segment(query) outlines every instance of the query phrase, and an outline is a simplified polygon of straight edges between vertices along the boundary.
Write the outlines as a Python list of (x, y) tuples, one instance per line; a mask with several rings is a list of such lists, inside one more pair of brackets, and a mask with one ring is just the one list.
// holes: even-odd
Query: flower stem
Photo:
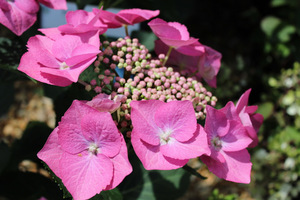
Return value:
[(129, 36), (128, 27), (128, 25), (124, 25), (125, 31), (126, 36)]
[(84, 81), (80, 79), (78, 79), (78, 83), (82, 84), (84, 86), (90, 85)]
[(173, 48), (174, 47), (170, 46), (166, 56), (165, 57), (163, 64), (163, 67), (165, 65), (170, 55)]

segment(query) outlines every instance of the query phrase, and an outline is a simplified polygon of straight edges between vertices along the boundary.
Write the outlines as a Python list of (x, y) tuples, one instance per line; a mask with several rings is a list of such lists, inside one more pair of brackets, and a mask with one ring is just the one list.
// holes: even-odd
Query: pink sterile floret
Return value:
[(192, 103), (189, 101), (172, 101), (167, 103), (157, 100), (148, 100), (144, 101), (132, 101), (130, 104), (131, 108), (131, 117), (133, 128), (131, 136), (131, 141), (134, 149), (146, 170), (150, 170), (154, 169), (163, 170), (177, 169), (185, 165), (189, 159), (197, 157), (204, 154), (209, 155), (210, 153), (207, 142), (206, 134), (200, 130), (200, 127), (197, 123)]
[(108, 11), (104, 11), (100, 13), (100, 20), (102, 20), (104, 24), (107, 24), (109, 28), (118, 28), (123, 26), (124, 25), (131, 25), (145, 21), (157, 16), (161, 12), (158, 10), (154, 10), (156, 11), (142, 9), (136, 8), (132, 9), (124, 9), (120, 11), (116, 14)]
[(88, 66), (92, 64), (96, 58), (98, 53), (100, 53), (98, 47), (92, 45), (87, 43), (82, 42), (79, 36), (69, 35), (61, 36), (53, 40), (45, 36), (40, 36), (38, 35), (30, 38), (27, 45), (29, 51), (23, 55), (20, 62), (18, 69), (19, 70), (25, 73), (29, 76), (37, 80), (48, 84), (60, 86), (65, 86), (69, 85), (73, 82), (77, 82), (79, 76), (81, 72), (85, 70)]
[[(235, 107), (234, 107), (232, 102), (229, 102), (225, 107), (221, 109), (222, 112), (226, 114), (228, 118), (233, 119), (233, 118), (237, 118), (240, 120), (249, 136), (253, 140), (251, 144), (248, 147), (254, 148), (258, 143), (258, 140), (257, 133), (263, 121), (263, 117), (260, 113), (255, 113), (258, 107), (256, 105), (252, 106), (248, 106), (248, 101), (251, 90), (252, 89), (248, 89), (244, 94), (242, 94)], [(236, 115), (232, 114), (236, 111)]]
[(80, 36), (82, 42), (92, 44), (95, 46), (100, 46), (100, 42), (99, 35), (102, 34), (107, 31), (107, 25), (103, 24), (99, 19), (100, 12), (102, 12), (102, 10), (98, 9), (93, 9), (93, 12), (89, 12), (82, 10), (71, 11), (67, 12), (66, 17), (67, 24), (59, 26), (60, 27), (55, 28), (51, 28), (39, 29), (39, 32), (40, 31), (48, 37), (54, 40), (56, 40), (57, 37), (61, 37), (63, 35), (75, 35)]
[(247, 150), (248, 145), (253, 141), (248, 135), (239, 120), (229, 120), (225, 114), (221, 111), (217, 110), (210, 106), (207, 106), (206, 109), (207, 113), (204, 130), (207, 135), (209, 145), (211, 152), (211, 156), (204, 155), (200, 157), (202, 161), (206, 164), (209, 170), (219, 177), (229, 181), (241, 183), (250, 183), (250, 177), (252, 164), (250, 161), (250, 156)]
[(114, 188), (133, 170), (128, 160), (127, 150), (125, 142), (123, 137), (117, 128), (109, 112), (100, 112), (82, 102), (75, 100), (67, 111), (56, 129), (52, 132), (42, 150), (38, 153), (38, 157), (46, 163), (50, 168), (62, 181), (75, 200), (84, 200), (92, 197), (103, 190), (109, 190)]
[(121, 101), (126, 97), (123, 95), (117, 95), (112, 99), (111, 95), (108, 95), (104, 93), (102, 93), (95, 96), (90, 102), (89, 100), (86, 104), (96, 109), (101, 112), (108, 112), (112, 113), (114, 112), (120, 107), (121, 103)]
[[(183, 70), (183, 73), (191, 74), (195, 74), (196, 78), (200, 81), (203, 79), (212, 87), (217, 87), (216, 81), (216, 77), (219, 71), (221, 64), (221, 59), (222, 55), (215, 50), (198, 42), (196, 42), (190, 45), (180, 47), (176, 49), (173, 49), (168, 59), (167, 64), (174, 65)], [(166, 54), (168, 50), (168, 46), (160, 40), (155, 40), (155, 51), (157, 55), (162, 53)]]
[(176, 48), (180, 48), (178, 47), (189, 45), (194, 43), (198, 41), (198, 39), (191, 37), (190, 36), (186, 26), (183, 25), (177, 22), (167, 22), (159, 18), (158, 18), (151, 20), (148, 24), (152, 30), (155, 35), (166, 44), (171, 47)]
[(0, 0), (0, 23), (7, 27), (9, 29), (14, 33), (19, 36), (30, 27), (35, 23), (37, 17), (36, 14), (38, 12), (39, 8), (39, 4), (34, 0), (16, 0), (12, 1)]

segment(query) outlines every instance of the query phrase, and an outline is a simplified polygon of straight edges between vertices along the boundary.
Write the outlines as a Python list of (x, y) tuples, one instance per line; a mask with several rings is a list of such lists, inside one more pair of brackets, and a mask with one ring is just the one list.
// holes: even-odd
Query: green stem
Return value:
[(126, 36), (129, 36), (128, 26), (126, 25), (124, 25), (125, 31)]
[(78, 83), (82, 84), (84, 86), (90, 85), (84, 81), (80, 79), (78, 79)]
[(166, 56), (165, 57), (163, 64), (163, 67), (165, 65), (170, 55), (173, 48), (174, 47), (170, 46)]

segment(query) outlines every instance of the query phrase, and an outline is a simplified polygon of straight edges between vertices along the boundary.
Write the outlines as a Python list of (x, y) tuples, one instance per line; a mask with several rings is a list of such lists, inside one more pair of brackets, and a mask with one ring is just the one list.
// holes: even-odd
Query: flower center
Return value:
[(97, 144), (93, 143), (91, 143), (88, 148), (88, 151), (95, 155), (97, 155), (99, 153), (100, 149)]
[(215, 137), (211, 140), (211, 142), (212, 144), (216, 150), (220, 150), (222, 146), (222, 142), (218, 136), (217, 136)]
[(166, 131), (161, 134), (160, 135), (160, 141), (161, 145), (164, 145), (168, 143), (172, 138), (170, 136), (172, 132), (173, 131), (170, 130)]
[(71, 68), (65, 63), (67, 62), (64, 62), (60, 64), (60, 70), (65, 70)]

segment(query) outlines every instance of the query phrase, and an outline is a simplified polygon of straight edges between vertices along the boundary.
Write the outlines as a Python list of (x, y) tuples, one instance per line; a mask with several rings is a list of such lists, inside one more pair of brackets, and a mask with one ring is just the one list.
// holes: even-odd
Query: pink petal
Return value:
[[(23, 34), (23, 32), (24, 32), (34, 24), (37, 18), (36, 13), (28, 13), (22, 10), (12, 3), (9, 4), (11, 5), (9, 10), (1, 9), (0, 10), (0, 23), (7, 27), (9, 29), (17, 35), (19, 36)], [(2, 6), (6, 8), (8, 7), (4, 6)]]
[(228, 132), (230, 127), (230, 124), (226, 116), (223, 112), (216, 109), (208, 105), (206, 108), (207, 114), (205, 122), (205, 131), (208, 135), (209, 140), (217, 136), (221, 137), (225, 136)]
[(110, 183), (112, 179), (113, 173), (113, 165), (110, 159), (105, 156), (101, 154), (95, 155), (85, 152), (80, 155), (75, 155), (64, 153), (62, 158), (60, 161), (61, 174), (61, 178), (63, 183), (71, 194), (74, 200), (88, 199), (99, 193), (107, 187)]
[(250, 179), (251, 169), (252, 164), (250, 161), (250, 156), (247, 150), (244, 150), (236, 152), (231, 152), (223, 153), (224, 159), (225, 157), (226, 162), (218, 162), (220, 161), (214, 159), (207, 156), (201, 156), (201, 160), (205, 163), (210, 171), (220, 178), (230, 181), (234, 182), (243, 183), (250, 183)]
[(195, 132), (197, 128), (197, 122), (194, 109), (191, 101), (172, 101), (161, 106), (155, 113), (155, 117), (154, 119), (157, 126), (163, 131), (172, 131), (171, 136), (172, 137), (181, 142), (187, 141), (193, 137)]
[(89, 143), (82, 133), (81, 123), (82, 117), (88, 114), (95, 115), (97, 115), (99, 112), (84, 103), (77, 100), (74, 100), (72, 104), (67, 111), (66, 111), (59, 124), (59, 141), (61, 145), (61, 148), (65, 151), (72, 154), (77, 154), (87, 149), (89, 145)]
[(37, 0), (41, 3), (50, 8), (55, 9), (67, 10), (67, 4), (66, 0)]
[(54, 56), (62, 62), (71, 57), (72, 57), (72, 53), (74, 49), (82, 44), (80, 37), (72, 35), (66, 35), (59, 38), (53, 43), (53, 46), (51, 50)]
[(248, 147), (248, 146), (252, 141), (252, 140), (248, 135), (245, 128), (242, 125), (239, 121), (231, 120), (230, 123), (230, 128), (225, 136), (219, 138), (222, 142), (222, 150), (227, 152), (231, 151), (229, 152), (239, 151), (244, 149)]
[(42, 29), (38, 29), (38, 30), (49, 38), (53, 40), (57, 40), (56, 39), (61, 37), (63, 36), (61, 32), (57, 29), (59, 28), (40, 28)]
[(30, 38), (27, 43), (28, 51), (32, 53), (36, 61), (47, 67), (54, 68), (56, 69), (60, 67), (59, 62), (53, 55), (50, 51), (51, 51), (52, 47), (53, 47), (54, 41), (49, 38), (44, 36), (37, 35), (35, 36)]
[(248, 101), (251, 90), (252, 89), (248, 89), (247, 91), (242, 94), (236, 105), (237, 111), (237, 113), (240, 113), (243, 108), (244, 106), (245, 108), (248, 104)]
[(59, 160), (61, 159), (63, 153), (58, 142), (58, 129), (57, 126), (49, 136), (43, 148), (38, 152), (37, 157), (45, 162), (48, 166), (55, 174), (56, 176), (61, 177), (59, 164)]
[(114, 169), (113, 174), (113, 178), (111, 184), (104, 190), (110, 190), (118, 186), (123, 180), (126, 176), (132, 172), (132, 167), (128, 159), (128, 155), (127, 151), (126, 144), (123, 138), (122, 139), (121, 144), (121, 148), (119, 154), (118, 153), (115, 157), (111, 158), (111, 160), (113, 163), (113, 167)]
[(103, 24), (106, 24), (108, 28), (117, 28), (122, 27), (123, 24), (119, 22), (116, 18), (116, 14), (105, 10), (102, 10), (100, 13), (99, 19), (101, 20)]
[[(15, 0), (13, 1), (16, 6), (21, 10), (27, 13), (36, 14), (39, 10), (39, 4), (34, 0)], [(11, 4), (13, 4), (12, 2)]]
[(164, 145), (161, 145), (160, 148), (161, 153), (165, 156), (176, 159), (181, 159), (181, 160), (185, 159), (189, 159), (198, 157), (204, 154), (209, 155), (210, 155), (211, 152), (207, 142), (207, 136), (203, 128), (199, 125), (198, 125), (193, 137), (189, 140), (185, 142), (179, 142), (175, 140)]
[(90, 101), (86, 104), (96, 109), (101, 112), (108, 112), (112, 113), (116, 111), (120, 106), (121, 105), (121, 101), (115, 101), (110, 99), (110, 95), (109, 95), (102, 93), (97, 95)]
[(145, 142), (139, 138), (133, 130), (131, 137), (131, 142), (135, 151), (136, 155), (138, 156), (142, 163), (145, 169), (150, 170), (168, 170), (181, 168), (183, 166), (188, 162), (188, 159), (182, 160), (170, 158), (166, 156), (163, 155), (160, 151), (160, 145), (154, 146)]
[(124, 24), (131, 25), (142, 22), (146, 20), (148, 20), (158, 15), (159, 15), (160, 11), (158, 10), (154, 10), (156, 11), (141, 9), (135, 8), (133, 9), (126, 9), (122, 10), (117, 14), (116, 19), (120, 21), (120, 22)]
[(25, 73), (29, 76), (41, 82), (47, 83), (47, 84), (60, 86), (64, 87), (69, 85), (73, 82), (69, 80), (64, 77), (62, 77), (46, 73), (41, 72), (42, 66), (33, 58), (37, 55), (29, 52), (27, 52), (22, 56), (18, 69), (19, 70)]
[(121, 141), (122, 137), (113, 120), (109, 112), (99, 112), (95, 113), (95, 112), (92, 114), (87, 114), (83, 116), (82, 115), (81, 124), (81, 133), (88, 142), (97, 144), (100, 149), (101, 154), (103, 154), (108, 157), (112, 157), (116, 156), (119, 152), (121, 147)]
[(131, 101), (130, 105), (131, 107), (131, 117), (133, 128), (136, 134), (144, 141), (152, 145), (158, 145), (160, 142), (159, 134), (159, 130), (156, 124), (155, 123), (154, 117), (156, 110), (161, 109), (159, 108), (165, 104), (165, 103), (161, 101), (157, 100), (148, 100), (146, 101)]

